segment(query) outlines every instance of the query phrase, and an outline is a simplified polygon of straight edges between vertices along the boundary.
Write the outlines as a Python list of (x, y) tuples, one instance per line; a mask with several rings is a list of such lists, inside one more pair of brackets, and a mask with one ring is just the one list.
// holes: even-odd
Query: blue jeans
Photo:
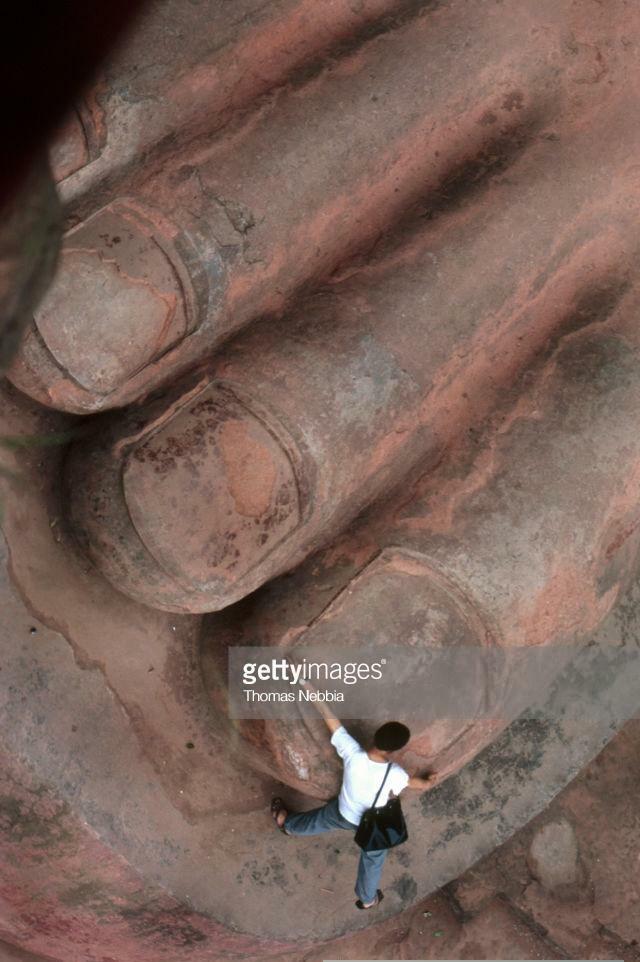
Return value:
[[(306, 812), (288, 815), (283, 825), (287, 833), (294, 836), (316, 835), (337, 829), (349, 830), (355, 832), (358, 826), (346, 820), (341, 814), (338, 807), (338, 799), (334, 798), (323, 806)], [(367, 903), (375, 901), (381, 873), (387, 850), (378, 850), (369, 852), (361, 851), (355, 888), (355, 893), (362, 902)]]

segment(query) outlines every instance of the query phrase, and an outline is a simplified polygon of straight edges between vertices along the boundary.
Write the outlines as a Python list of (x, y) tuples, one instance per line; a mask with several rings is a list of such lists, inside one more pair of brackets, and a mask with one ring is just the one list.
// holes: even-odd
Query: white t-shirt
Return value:
[[(341, 726), (332, 734), (331, 743), (344, 762), (343, 781), (338, 802), (339, 810), (343, 817), (354, 825), (358, 825), (365, 810), (372, 806), (387, 769), (388, 763), (372, 761), (357, 741)], [(410, 775), (397, 763), (393, 763), (376, 804), (380, 806), (386, 803), (392, 791), (396, 796), (407, 786)]]

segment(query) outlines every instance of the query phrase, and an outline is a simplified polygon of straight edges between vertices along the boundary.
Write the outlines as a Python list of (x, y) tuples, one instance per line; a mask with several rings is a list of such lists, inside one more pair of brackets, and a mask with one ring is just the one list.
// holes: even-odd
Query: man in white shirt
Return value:
[[(280, 797), (274, 798), (271, 805), (272, 814), (279, 829), (285, 834), (295, 836), (314, 835), (340, 828), (355, 831), (365, 810), (371, 807), (383, 781), (388, 765), (392, 762), (384, 787), (375, 805), (385, 805), (391, 794), (397, 796), (406, 788), (424, 790), (431, 786), (434, 776), (432, 772), (424, 777), (411, 776), (399, 765), (391, 760), (393, 754), (404, 747), (410, 739), (410, 730), (399, 722), (389, 722), (381, 726), (374, 734), (374, 746), (367, 751), (351, 736), (323, 702), (312, 702), (325, 720), (331, 734), (331, 742), (342, 759), (344, 767), (343, 780), (339, 796), (318, 808), (307, 812), (290, 814)], [(387, 850), (361, 852), (355, 889), (357, 909), (369, 909), (379, 904), (384, 896), (378, 885)], [(308, 682), (303, 682), (303, 687), (314, 690)]]

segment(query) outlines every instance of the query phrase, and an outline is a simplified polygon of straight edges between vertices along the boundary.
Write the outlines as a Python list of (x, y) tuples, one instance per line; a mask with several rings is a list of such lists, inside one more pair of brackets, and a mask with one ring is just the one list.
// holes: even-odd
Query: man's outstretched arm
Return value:
[[(323, 718), (327, 726), (332, 734), (342, 727), (342, 723), (331, 711), (324, 702), (316, 701), (311, 703)], [(299, 680), (299, 684), (306, 690), (312, 692), (316, 691), (315, 687), (308, 681)]]

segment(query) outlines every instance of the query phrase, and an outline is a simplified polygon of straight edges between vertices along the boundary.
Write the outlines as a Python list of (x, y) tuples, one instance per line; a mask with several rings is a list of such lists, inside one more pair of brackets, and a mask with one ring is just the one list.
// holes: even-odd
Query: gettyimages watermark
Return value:
[[(517, 648), (482, 647), (477, 645), (425, 646), (396, 645), (349, 648), (319, 645), (301, 648), (241, 647), (229, 649), (229, 715), (238, 719), (298, 718), (314, 712), (314, 702), (325, 702), (342, 719), (382, 719), (394, 717), (426, 723), (447, 720), (460, 722), (486, 720), (511, 722), (527, 709), (545, 700), (553, 681), (570, 663), (581, 648), (577, 645)], [(629, 652), (629, 659), (640, 657), (640, 651)]]
[[(286, 657), (272, 657), (265, 662), (244, 662), (242, 668), (242, 683), (250, 687), (260, 681), (283, 681), (293, 686), (303, 681), (320, 682), (326, 684), (335, 682), (350, 685), (366, 680), (381, 680), (383, 676), (383, 668), (386, 664), (386, 657), (374, 662), (345, 662), (321, 660), (311, 661), (305, 658), (296, 663)], [(299, 698), (306, 700), (316, 700), (307, 689), (299, 692)], [(255, 689), (247, 689), (246, 695), (255, 695)]]

